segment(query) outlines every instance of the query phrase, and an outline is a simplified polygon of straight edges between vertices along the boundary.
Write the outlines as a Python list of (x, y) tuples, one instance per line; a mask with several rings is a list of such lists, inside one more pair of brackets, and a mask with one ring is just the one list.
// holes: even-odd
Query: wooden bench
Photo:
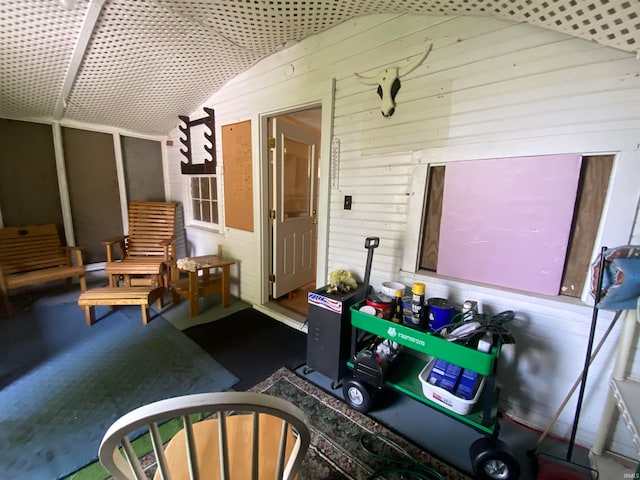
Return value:
[(0, 288), (3, 294), (5, 310), (10, 318), (12, 314), (8, 294), (12, 290), (22, 287), (55, 280), (66, 279), (70, 287), (72, 277), (79, 277), (82, 292), (86, 290), (86, 283), (81, 248), (63, 246), (56, 225), (52, 224), (38, 226), (0, 228)]
[(161, 286), (154, 287), (140, 286), (136, 287), (109, 287), (97, 288), (85, 291), (80, 296), (78, 300), (78, 305), (84, 309), (87, 325), (90, 326), (95, 323), (95, 311), (94, 307), (98, 305), (118, 306), (127, 305), (141, 305), (142, 319), (143, 324), (147, 324), (149, 320), (149, 306), (155, 301), (161, 298), (166, 289)]

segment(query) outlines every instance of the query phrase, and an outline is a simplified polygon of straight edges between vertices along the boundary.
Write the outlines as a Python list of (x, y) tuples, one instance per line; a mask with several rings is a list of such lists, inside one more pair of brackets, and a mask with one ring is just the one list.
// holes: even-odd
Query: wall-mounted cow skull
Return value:
[(389, 67), (379, 72), (376, 76), (370, 77), (363, 76), (357, 73), (355, 74), (359, 81), (367, 85), (378, 85), (377, 92), (381, 99), (381, 111), (383, 116), (388, 117), (392, 116), (395, 110), (395, 97), (401, 86), (400, 78), (411, 72), (421, 64), (430, 52), (432, 47), (432, 43), (430, 43), (422, 54), (418, 55), (414, 58), (406, 65), (402, 67)]

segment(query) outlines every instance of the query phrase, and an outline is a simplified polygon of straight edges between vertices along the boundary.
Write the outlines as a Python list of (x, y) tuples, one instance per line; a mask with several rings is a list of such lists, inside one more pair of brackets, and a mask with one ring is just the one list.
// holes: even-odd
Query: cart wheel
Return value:
[(373, 404), (374, 396), (373, 388), (365, 383), (353, 378), (344, 382), (343, 387), (343, 392), (346, 403), (352, 408), (361, 412), (367, 412)]
[(469, 451), (472, 467), (476, 478), (482, 480), (515, 480), (519, 478), (520, 474), (520, 467), (517, 461), (510, 453), (507, 445), (502, 441), (496, 438), (490, 437), (485, 437), (475, 441), (471, 446)]

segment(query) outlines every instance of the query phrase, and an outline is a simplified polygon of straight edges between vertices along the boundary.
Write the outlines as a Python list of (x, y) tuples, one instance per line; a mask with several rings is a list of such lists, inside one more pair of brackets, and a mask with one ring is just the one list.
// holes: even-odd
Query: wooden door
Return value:
[(317, 157), (319, 149), (319, 138), (315, 131), (283, 120), (273, 119), (273, 137), (275, 141), (273, 168), (273, 202), (275, 213), (273, 220), (273, 258), (272, 262), (273, 286), (272, 297), (277, 298), (315, 280), (317, 223), (315, 205), (317, 182)]

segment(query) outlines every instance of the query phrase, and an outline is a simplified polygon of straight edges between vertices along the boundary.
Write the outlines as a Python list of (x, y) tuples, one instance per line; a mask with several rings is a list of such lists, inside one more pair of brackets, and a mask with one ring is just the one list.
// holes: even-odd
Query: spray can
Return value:
[(412, 289), (411, 316), (410, 319), (412, 328), (423, 329), (425, 324), (424, 320), (425, 288), (425, 284), (420, 282), (414, 282)]
[(479, 313), (478, 309), (478, 305), (477, 301), (468, 300), (463, 303), (462, 310), (462, 315), (463, 315), (462, 319), (465, 321), (472, 321), (477, 314)]

